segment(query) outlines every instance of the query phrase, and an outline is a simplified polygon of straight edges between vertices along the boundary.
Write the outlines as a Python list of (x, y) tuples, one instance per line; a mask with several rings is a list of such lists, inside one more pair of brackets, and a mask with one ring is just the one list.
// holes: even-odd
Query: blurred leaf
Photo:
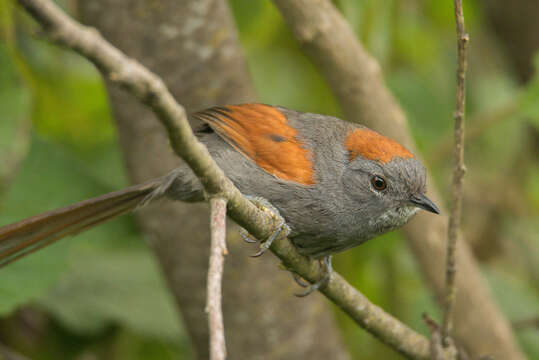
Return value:
[(264, 0), (252, 0), (247, 8), (243, 0), (235, 0), (231, 3), (240, 31), (240, 38), (245, 50), (249, 68), (258, 94), (258, 101), (265, 103), (284, 106), (299, 110), (335, 115), (340, 113), (335, 101), (325, 81), (302, 51), (274, 5)]
[(242, 43), (249, 48), (264, 47), (275, 40), (275, 38), (282, 29), (284, 25), (280, 14), (272, 3), (264, 0), (250, 0), (249, 6), (245, 6), (244, 0), (230, 0), (230, 4), (235, 16), (236, 22), (239, 30)]
[(299, 110), (329, 114), (338, 114), (338, 110), (334, 99), (323, 80), (306, 58), (295, 56), (295, 51), (287, 49), (275, 49), (269, 54), (267, 49), (254, 50), (249, 51), (249, 64), (255, 85), (259, 93), (259, 98), (263, 103), (276, 104)]
[(438, 24), (432, 23), (430, 19), (422, 15), (423, 9), (418, 6), (410, 6), (403, 2), (397, 2), (397, 7), (398, 15), (396, 19), (394, 48), (395, 55), (397, 62), (413, 69), (416, 74), (422, 74), (426, 75), (436, 70), (443, 54), (442, 50), (448, 40), (439, 36)]
[(30, 116), (31, 104), (29, 91), (20, 81), (16, 75), (16, 71), (9, 59), (8, 51), (4, 45), (0, 43), (0, 108), (2, 112), (0, 116), (0, 191), (2, 191), (4, 186), (10, 181), (27, 152), (30, 138)]
[(530, 208), (535, 209), (535, 211), (539, 211), (539, 167), (535, 166), (531, 170), (528, 175), (528, 179), (526, 189), (528, 189), (528, 198), (530, 202)]
[(427, 151), (440, 141), (444, 134), (448, 133), (452, 130), (451, 116), (454, 106), (452, 83), (444, 80), (440, 73), (433, 73), (424, 76), (402, 70), (394, 73), (388, 80), (389, 85), (399, 100), (408, 116), (407, 117), (415, 136), (416, 141), (420, 150)]
[[(54, 315), (58, 317), (65, 326), (78, 333), (96, 333), (101, 331), (112, 322), (120, 324), (142, 335), (171, 340), (177, 339), (180, 335), (180, 328), (178, 324), (178, 316), (172, 304), (172, 300), (165, 288), (155, 263), (148, 251), (137, 243), (133, 243), (131, 247), (123, 247), (114, 250), (106, 247), (80, 248), (71, 253), (69, 268), (55, 288), (39, 302)], [(140, 237), (134, 236), (130, 241), (140, 242)]]
[(377, 59), (384, 68), (389, 59), (390, 54), (393, 50), (393, 38), (395, 25), (396, 2), (392, 0), (378, 1), (380, 0), (366, 0), (362, 1), (352, 0), (338, 0), (337, 4), (346, 19), (369, 52)]
[[(0, 270), (0, 314), (9, 313), (18, 306), (31, 301), (41, 303), (71, 329), (78, 332), (98, 332), (111, 322), (120, 323), (142, 334), (171, 339), (179, 336), (178, 318), (154, 263), (128, 217), (123, 217), (72, 238), (63, 239), (59, 243), (44, 249)], [(53, 145), (36, 138), (33, 143), (31, 151), (5, 200), (4, 208), (10, 211), (0, 214), (0, 223), (4, 224), (44, 210), (54, 208), (106, 192), (111, 190), (98, 182), (86, 172), (84, 165)]]
[[(79, 200), (98, 195), (111, 190), (101, 185), (86, 173), (82, 164), (57, 147), (38, 138), (34, 138), (29, 153), (9, 190), (5, 195), (2, 205), (3, 210), (0, 214), (0, 224), (7, 224), (43, 211), (66, 205)], [(48, 290), (58, 279), (62, 271), (66, 269), (66, 258), (68, 250), (73, 244), (82, 241), (90, 241), (102, 231), (106, 232), (107, 227), (100, 227), (98, 231), (84, 233), (74, 238), (66, 239), (50, 247), (44, 249), (7, 267), (0, 270), (0, 314), (9, 313), (19, 305), (35, 299)]]
[[(489, 268), (486, 273), (493, 292), (501, 307), (510, 320), (514, 321), (537, 316), (539, 312), (538, 303), (539, 305), (539, 294), (536, 289), (530, 288), (529, 284), (523, 279), (517, 276), (511, 274), (509, 269), (497, 268)], [(535, 328), (530, 331), (521, 331), (517, 332), (518, 337), (522, 345), (532, 359), (539, 358), (539, 333)]]
[(363, 8), (365, 7), (366, 2), (362, 1), (350, 0), (334, 0), (335, 4), (342, 13), (352, 28), (359, 34), (361, 33), (360, 30), (361, 20), (363, 12)]
[(195, 358), (191, 353), (190, 345), (187, 338), (177, 339), (173, 342), (165, 341), (158, 341), (152, 338), (148, 338), (142, 337), (127, 331), (122, 331), (117, 337), (114, 346), (115, 359), (144, 360), (169, 360), (193, 359)]
[(537, 52), (535, 58), (534, 62), (535, 68), (535, 75), (528, 83), (525, 90), (520, 99), (521, 109), (521, 115), (527, 118), (535, 127), (539, 129), (539, 52)]
[(33, 117), (36, 130), (41, 134), (65, 144), (77, 150), (82, 151), (108, 143), (114, 138), (115, 132), (111, 121), (103, 86), (99, 77), (95, 74), (89, 76), (83, 73), (71, 72), (65, 72), (60, 76), (57, 72), (39, 74), (36, 95), (36, 102)]

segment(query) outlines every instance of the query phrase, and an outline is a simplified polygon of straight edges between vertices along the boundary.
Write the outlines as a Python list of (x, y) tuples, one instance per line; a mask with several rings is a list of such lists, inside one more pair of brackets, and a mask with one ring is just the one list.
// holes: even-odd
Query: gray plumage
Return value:
[[(407, 150), (393, 141), (363, 127), (342, 121), (334, 117), (293, 111), (288, 109), (258, 104), (247, 104), (213, 108), (194, 115), (194, 119), (200, 122), (196, 134), (220, 167), (242, 193), (249, 196), (264, 198), (278, 210), (291, 230), (289, 236), (302, 254), (320, 258), (356, 246), (369, 239), (405, 224), (419, 208), (438, 213), (438, 209), (425, 195), (425, 169)], [(204, 201), (202, 185), (185, 163), (162, 177), (151, 181), (31, 217), (0, 228), (0, 267), (16, 260), (68, 235), (73, 235), (162, 197), (189, 202)], [(358, 129), (363, 130), (356, 139), (356, 148), (350, 148), (347, 139)]]
[[(281, 179), (265, 171), (232, 147), (215, 133), (199, 133), (200, 139), (208, 148), (211, 155), (239, 190), (246, 195), (263, 197), (276, 207), (291, 229), (290, 238), (302, 254), (318, 258), (354, 247), (374, 237), (403, 225), (415, 214), (418, 209), (407, 201), (411, 194), (425, 191), (425, 169), (418, 160), (397, 158), (385, 164), (359, 157), (350, 163), (344, 145), (346, 134), (362, 126), (348, 123), (334, 117), (316, 114), (299, 112), (280, 107), (280, 111), (286, 116), (289, 124), (300, 131), (300, 139), (312, 152), (316, 181), (315, 185), (304, 185)], [(172, 171), (162, 182), (166, 185), (157, 191), (175, 200), (188, 201), (202, 201), (202, 186), (191, 170), (185, 165)], [(381, 193), (373, 189), (370, 180), (371, 175), (380, 175), (388, 181), (388, 188)]]

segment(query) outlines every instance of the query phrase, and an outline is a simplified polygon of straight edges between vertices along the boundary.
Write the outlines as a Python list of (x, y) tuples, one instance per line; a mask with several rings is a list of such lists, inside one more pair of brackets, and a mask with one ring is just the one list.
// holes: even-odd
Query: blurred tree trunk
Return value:
[(488, 21), (490, 22), (492, 28), (498, 37), (503, 43), (507, 50), (505, 53), (507, 57), (512, 63), (518, 75), (520, 82), (525, 83), (530, 79), (534, 72), (533, 65), (533, 56), (539, 48), (539, 23), (536, 18), (539, 14), (539, 1), (535, 0), (514, 0), (510, 2), (503, 0), (490, 0), (484, 2)]
[[(161, 76), (179, 102), (190, 112), (213, 105), (253, 101), (255, 96), (231, 16), (225, 1), (217, 0), (166, 0), (154, 1), (134, 0), (127, 3), (112, 0), (92, 1), (78, 0), (79, 13), (86, 23), (96, 27), (111, 42)], [(224, 291), (225, 327), (229, 359), (346, 359), (348, 356), (341, 343), (330, 309), (322, 298), (316, 294), (305, 299), (298, 299), (291, 295), (297, 290), (289, 274), (278, 269), (276, 260), (270, 253), (258, 259), (249, 259), (248, 254), (257, 251), (238, 240), (237, 228), (233, 226), (228, 241), (230, 253), (226, 260)], [(208, 213), (205, 204), (191, 205), (163, 201), (140, 212), (139, 222), (148, 236), (178, 306), (199, 359), (208, 359), (208, 338), (205, 305), (205, 290), (209, 248)], [(150, 111), (122, 91), (107, 84), (130, 179), (134, 184), (164, 174), (180, 162), (170, 149), (163, 130)]]

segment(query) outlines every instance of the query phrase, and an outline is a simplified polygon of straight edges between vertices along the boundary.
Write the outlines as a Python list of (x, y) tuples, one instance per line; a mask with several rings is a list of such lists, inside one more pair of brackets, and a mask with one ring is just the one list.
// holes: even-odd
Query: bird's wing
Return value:
[(315, 181), (312, 159), (312, 153), (298, 137), (298, 130), (289, 124), (285, 115), (278, 109), (272, 106), (261, 104), (243, 104), (214, 107), (194, 114), (191, 116), (208, 124), (221, 138), (246, 157), (256, 163), (259, 167), (281, 179), (307, 185), (313, 185)]

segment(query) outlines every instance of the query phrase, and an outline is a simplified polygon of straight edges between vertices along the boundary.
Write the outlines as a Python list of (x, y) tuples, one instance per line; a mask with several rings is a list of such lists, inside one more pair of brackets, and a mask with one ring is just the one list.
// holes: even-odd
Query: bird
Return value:
[[(206, 147), (217, 164), (239, 190), (257, 205), (268, 209), (282, 221), (282, 225), (270, 238), (263, 242), (256, 256), (261, 255), (278, 233), (285, 232), (300, 254), (320, 260), (325, 269), (323, 278), (311, 286), (304, 296), (326, 284), (331, 274), (331, 256), (359, 245), (386, 232), (396, 229), (407, 223), (420, 209), (437, 214), (441, 211), (426, 195), (426, 170), (419, 160), (401, 144), (364, 126), (344, 121), (332, 116), (295, 111), (284, 107), (257, 103), (217, 106), (190, 114), (195, 135)], [(187, 164), (183, 163), (162, 177), (58, 209), (49, 211), (0, 228), (0, 268), (40, 249), (61, 238), (79, 233), (120, 215), (162, 198), (187, 202), (205, 201), (203, 186)], [(251, 241), (248, 235), (244, 234), (245, 241)]]

